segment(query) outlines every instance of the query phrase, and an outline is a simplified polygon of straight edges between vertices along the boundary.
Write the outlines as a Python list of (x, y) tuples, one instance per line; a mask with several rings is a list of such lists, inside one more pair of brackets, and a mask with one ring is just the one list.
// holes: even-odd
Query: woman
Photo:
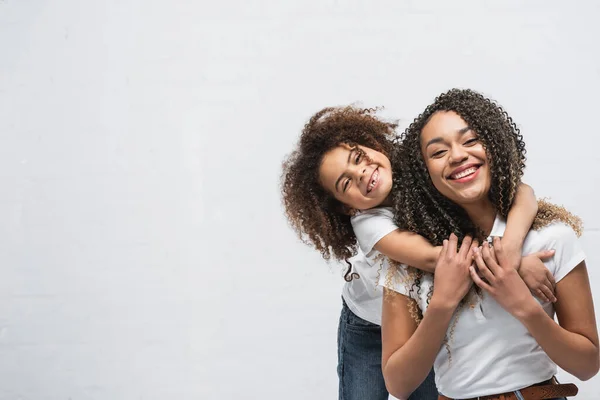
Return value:
[[(579, 233), (580, 221), (564, 209), (542, 202), (533, 227), (523, 242), (523, 254), (553, 248), (556, 256), (546, 263), (556, 282), (556, 304), (535, 299), (508, 260), (499, 240), (505, 230), (505, 221), (523, 172), (525, 149), (520, 132), (509, 116), (495, 103), (472, 91), (454, 89), (438, 97), (409, 127), (403, 135), (403, 150), (396, 155), (394, 183), (406, 189), (395, 191), (394, 208), (398, 225), (426, 237), (435, 245), (444, 244), (433, 275), (400, 266), (387, 266), (381, 280), (387, 295), (383, 305), (382, 328), (384, 378), (390, 393), (405, 400), (427, 375), (433, 364), (441, 399), (468, 399), (483, 396), (487, 399), (529, 399), (556, 398), (577, 393), (573, 385), (557, 385), (554, 377), (557, 365), (582, 380), (589, 379), (597, 373), (599, 366), (598, 336), (589, 282), (584, 258), (573, 229)], [(555, 311), (560, 325), (552, 320)], [(493, 247), (486, 242), (494, 237)], [(484, 243), (480, 250), (477, 239)]]

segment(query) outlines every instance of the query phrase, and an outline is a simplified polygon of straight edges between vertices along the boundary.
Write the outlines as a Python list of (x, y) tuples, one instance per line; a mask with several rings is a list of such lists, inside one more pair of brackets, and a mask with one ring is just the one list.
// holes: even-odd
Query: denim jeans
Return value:
[[(338, 330), (338, 362), (339, 390), (339, 400), (388, 400), (388, 395), (382, 373), (381, 362), (382, 351), (381, 330), (380, 326), (370, 323), (355, 315), (343, 301)], [(433, 369), (422, 384), (414, 391), (408, 400), (437, 400), (438, 394), (435, 384)]]

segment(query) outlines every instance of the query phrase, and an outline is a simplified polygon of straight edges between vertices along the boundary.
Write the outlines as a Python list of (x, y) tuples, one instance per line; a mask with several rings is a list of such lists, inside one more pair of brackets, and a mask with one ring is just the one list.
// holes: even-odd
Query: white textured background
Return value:
[[(360, 101), (367, 106), (386, 105), (385, 115), (400, 117), (404, 126), (441, 92), (454, 86), (475, 88), (497, 99), (523, 128), (529, 157), (526, 179), (540, 196), (548, 196), (584, 217), (587, 229), (583, 240), (599, 310), (600, 306), (599, 240), (600, 216), (597, 210), (600, 151), (598, 114), (600, 86), (600, 5), (595, 1), (349, 1), (162, 1), (0, 0), (0, 400), (296, 399), (336, 399), (336, 333), (341, 282), (337, 266), (327, 266), (314, 251), (299, 242), (283, 218), (278, 185), (282, 158), (291, 151), (305, 120), (321, 107)], [(600, 377), (581, 384), (580, 400), (600, 397)]]

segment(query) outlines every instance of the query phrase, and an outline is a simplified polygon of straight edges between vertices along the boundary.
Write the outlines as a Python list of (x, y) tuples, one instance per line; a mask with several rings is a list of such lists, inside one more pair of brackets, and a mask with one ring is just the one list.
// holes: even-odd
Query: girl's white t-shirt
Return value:
[(388, 207), (381, 207), (368, 210), (358, 213), (351, 218), (353, 228), (359, 247), (357, 255), (347, 260), (352, 264), (352, 272), (356, 272), (360, 276), (344, 285), (342, 295), (346, 303), (352, 312), (363, 319), (380, 326), (381, 322), (383, 292), (382, 287), (378, 285), (379, 278), (382, 268), (381, 260), (377, 257), (381, 254), (372, 248), (384, 236), (398, 228), (394, 222), (392, 209)]
[[(454, 333), (446, 336), (449, 348), (442, 346), (434, 363), (438, 391), (449, 398), (469, 398), (517, 390), (551, 378), (557, 371), (556, 364), (551, 360), (524, 326), (519, 321), (506, 311), (489, 295), (484, 293), (482, 298), (474, 303), (474, 307), (466, 306), (458, 310), (453, 317), (451, 324), (455, 324)], [(555, 249), (555, 255), (545, 263), (557, 283), (586, 258), (573, 230), (563, 223), (554, 223), (537, 231), (530, 231), (523, 244), (523, 255), (547, 249)], [(426, 274), (421, 281), (421, 291), (409, 290), (410, 278), (406, 268), (393, 268), (386, 262), (378, 280), (381, 285), (414, 299), (425, 314), (427, 309), (427, 294), (433, 282), (432, 274)], [(496, 218), (490, 237), (502, 237), (506, 227), (504, 219)], [(552, 303), (539, 301), (549, 316), (554, 317), (554, 308)]]

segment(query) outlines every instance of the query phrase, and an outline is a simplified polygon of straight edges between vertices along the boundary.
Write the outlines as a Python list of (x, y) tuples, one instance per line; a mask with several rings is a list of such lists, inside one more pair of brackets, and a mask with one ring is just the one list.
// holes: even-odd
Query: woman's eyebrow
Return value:
[[(443, 142), (443, 138), (441, 137), (438, 137), (431, 139), (427, 144), (425, 148), (433, 144)], [(462, 128), (457, 131), (458, 134), (463, 135), (472, 129), (470, 128), (472, 127), (467, 126), (463, 128)]]

